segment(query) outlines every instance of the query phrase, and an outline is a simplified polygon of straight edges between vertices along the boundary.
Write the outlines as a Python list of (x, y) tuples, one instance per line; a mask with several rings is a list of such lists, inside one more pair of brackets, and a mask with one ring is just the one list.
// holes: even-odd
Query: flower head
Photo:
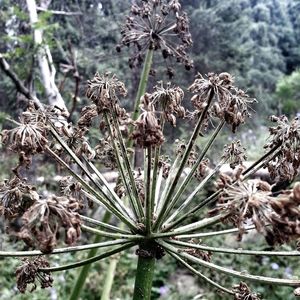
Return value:
[(33, 292), (36, 288), (36, 281), (38, 281), (43, 289), (46, 288), (51, 287), (53, 282), (53, 278), (51, 276), (50, 272), (46, 271), (41, 271), (40, 268), (45, 268), (49, 267), (49, 263), (41, 257), (38, 257), (32, 260), (28, 259), (23, 259), (23, 264), (17, 268), (16, 273), (18, 290), (22, 293), (25, 293), (28, 285), (32, 283), (32, 287), (29, 292)]
[(87, 97), (91, 99), (97, 107), (98, 113), (109, 110), (115, 105), (117, 104), (117, 96), (121, 95), (122, 96), (127, 96), (127, 91), (125, 87), (124, 83), (118, 80), (114, 74), (112, 77), (110, 73), (100, 74), (96, 73), (93, 79), (88, 81)]
[(185, 50), (193, 44), (189, 30), (189, 21), (185, 12), (181, 13), (181, 6), (178, 0), (166, 1), (168, 0), (144, 0), (133, 4), (131, 8), (130, 14), (127, 18), (121, 32), (122, 37), (121, 44), (117, 46), (117, 51), (121, 51), (121, 47), (126, 46), (134, 46), (135, 52), (129, 60), (129, 66), (133, 67), (143, 62), (143, 53), (148, 49), (152, 49), (156, 51), (161, 51), (163, 58), (168, 59), (174, 57), (179, 62), (184, 64), (187, 70), (193, 67), (193, 62), (189, 58)]
[[(251, 98), (243, 91), (233, 86), (234, 78), (228, 73), (224, 72), (219, 74), (211, 73), (207, 74), (206, 79), (200, 74), (197, 75), (193, 84), (189, 87), (189, 91), (195, 94), (191, 99), (191, 101), (197, 111), (202, 112), (207, 105), (211, 105), (209, 111), (209, 115), (219, 118), (231, 126), (233, 132), (235, 132), (237, 127), (245, 122), (246, 118), (252, 116), (249, 112), (250, 104), (251, 104), (257, 101)], [(211, 96), (212, 98), (212, 104), (207, 102)]]
[(261, 300), (261, 298), (259, 294), (252, 292), (251, 291), (247, 284), (243, 282), (241, 282), (237, 285), (233, 286), (232, 292), (233, 290), (234, 294), (234, 300)]
[(154, 105), (160, 106), (163, 112), (164, 118), (174, 126), (176, 126), (176, 119), (175, 115), (181, 118), (185, 117), (185, 110), (181, 103), (184, 97), (184, 93), (182, 89), (178, 87), (171, 87), (171, 83), (167, 83), (165, 88), (161, 80), (154, 88), (154, 92), (151, 94), (147, 94), (143, 97), (148, 97), (150, 102)]
[(42, 252), (47, 253), (51, 252), (56, 245), (57, 241), (57, 236), (61, 226), (65, 231), (65, 242), (69, 245), (74, 244), (76, 240), (80, 237), (80, 223), (81, 223), (79, 215), (75, 212), (80, 207), (78, 203), (75, 199), (64, 197), (49, 196), (48, 198), (36, 201), (24, 214), (22, 218), (23, 225), (20, 232), (14, 233), (26, 242), (30, 246), (37, 246)]
[(132, 138), (135, 140), (136, 144), (141, 147), (146, 148), (150, 146), (154, 146), (161, 145), (164, 141), (164, 137), (161, 128), (155, 115), (155, 110), (153, 104), (148, 102), (148, 98), (144, 98), (142, 106), (143, 111), (134, 124), (135, 128), (132, 134)]
[(299, 118), (295, 118), (293, 121), (289, 122), (286, 116), (282, 116), (280, 117), (272, 116), (270, 120), (278, 124), (275, 126), (269, 128), (270, 133), (270, 137), (268, 143), (263, 147), (267, 150), (270, 150), (275, 147), (278, 147), (277, 153), (272, 160), (267, 163), (267, 167), (272, 179), (277, 178), (281, 180), (292, 180), (299, 173), (300, 167), (300, 122)]
[(224, 150), (223, 152), (222, 159), (229, 160), (230, 167), (233, 169), (237, 166), (239, 165), (243, 165), (243, 163), (247, 158), (246, 154), (245, 153), (246, 149), (242, 146), (240, 141), (238, 140), (239, 141), (234, 141), (231, 143), (224, 146)]
[(0, 185), (0, 213), (2, 213), (6, 219), (10, 219), (15, 218), (22, 215), (25, 211), (28, 208), (36, 201), (40, 198), (36, 191), (35, 187), (27, 184), (25, 180), (22, 180), (16, 177), (15, 177), (9, 181), (1, 182)]

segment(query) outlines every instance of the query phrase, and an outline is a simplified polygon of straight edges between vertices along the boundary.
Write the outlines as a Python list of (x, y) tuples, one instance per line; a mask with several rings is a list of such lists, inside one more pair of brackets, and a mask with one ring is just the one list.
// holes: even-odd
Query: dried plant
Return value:
[[(7, 224), (8, 232), (25, 241), (27, 245), (38, 250), (14, 252), (1, 251), (0, 256), (35, 256), (105, 248), (103, 252), (81, 261), (72, 262), (62, 266), (51, 267), (41, 257), (34, 260), (25, 259), (23, 265), (16, 272), (19, 291), (25, 292), (27, 285), (40, 281), (42, 288), (53, 285), (50, 273), (83, 266), (137, 246), (138, 265), (133, 300), (150, 299), (153, 274), (156, 260), (166, 255), (172, 256), (194, 274), (235, 299), (260, 299), (259, 295), (253, 292), (242, 282), (232, 288), (223, 287), (196, 269), (196, 265), (247, 281), (252, 281), (264, 284), (285, 285), (299, 288), (300, 279), (283, 279), (245, 273), (215, 264), (214, 257), (218, 253), (227, 253), (233, 255), (300, 256), (299, 251), (265, 251), (210, 247), (194, 239), (237, 233), (237, 238), (241, 240), (247, 231), (256, 230), (264, 236), (269, 244), (274, 245), (298, 240), (300, 232), (300, 183), (294, 184), (292, 188), (275, 195), (272, 191), (272, 185), (264, 181), (248, 179), (260, 168), (267, 168), (272, 178), (294, 180), (299, 171), (299, 148), (300, 142), (299, 119), (294, 119), (290, 124), (285, 116), (271, 118), (278, 126), (270, 128), (270, 137), (265, 147), (266, 153), (249, 167), (245, 167), (245, 149), (238, 140), (224, 146), (219, 161), (210, 162), (207, 158), (211, 148), (223, 128), (228, 125), (234, 133), (250, 117), (251, 105), (256, 101), (234, 85), (234, 79), (229, 73), (197, 75), (189, 90), (193, 95), (190, 99), (195, 111), (189, 112), (182, 106), (184, 95), (182, 88), (159, 82), (152, 92), (145, 93), (151, 62), (151, 51), (160, 49), (165, 57), (174, 56), (189, 67), (190, 63), (184, 51), (191, 44), (186, 15), (181, 13), (179, 1), (148, 0), (135, 3), (122, 33), (122, 45), (136, 45), (140, 53), (148, 48), (138, 94), (138, 109), (129, 115), (119, 101), (119, 96), (126, 96), (127, 91), (123, 82), (109, 73), (95, 75), (88, 83), (86, 96), (93, 103), (83, 109), (77, 123), (73, 125), (66, 121), (66, 112), (54, 107), (35, 108), (31, 101), (14, 129), (2, 131), (2, 142), (11, 150), (19, 154), (19, 162), (11, 179), (0, 184), (0, 211)], [(67, 176), (62, 179), (60, 186), (62, 195), (40, 196), (37, 188), (27, 182), (24, 175), (33, 155), (47, 155), (62, 167)], [(169, 122), (173, 127), (178, 117), (189, 122), (192, 117), (196, 123), (187, 143), (178, 141), (174, 159), (165, 156), (163, 147), (165, 142), (164, 131)], [(80, 210), (88, 201), (103, 208), (123, 225), (119, 227), (87, 216)], [(100, 242), (63, 248), (58, 244), (64, 231), (64, 243), (74, 245), (80, 237), (81, 231), (88, 232), (104, 239)], [(137, 170), (132, 162), (130, 145), (142, 148), (144, 155), (144, 165)], [(101, 164), (118, 172), (116, 187), (112, 188), (98, 168)], [(99, 122), (99, 139), (91, 144), (87, 134), (91, 126)], [(216, 191), (207, 197), (200, 193), (211, 179), (218, 184)], [(175, 48), (168, 41), (167, 35), (173, 31), (182, 44)], [(227, 163), (234, 169), (233, 177), (220, 173), (220, 168)], [(210, 135), (208, 141), (198, 150), (196, 143), (205, 133)], [(217, 223), (225, 223), (226, 229), (215, 231), (205, 230)], [(10, 227), (10, 220), (21, 220), (21, 228), (17, 231)], [(201, 212), (210, 205), (210, 209), (206, 218), (201, 218)], [(129, 144), (121, 128), (128, 127)], [(133, 61), (142, 60), (135, 55)], [(188, 167), (186, 177), (182, 172)], [(218, 124), (209, 131), (214, 123)]]

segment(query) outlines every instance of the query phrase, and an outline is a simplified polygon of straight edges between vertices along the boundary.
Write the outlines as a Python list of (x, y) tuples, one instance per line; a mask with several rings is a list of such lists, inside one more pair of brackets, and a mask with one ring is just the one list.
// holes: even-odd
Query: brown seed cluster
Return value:
[(157, 110), (162, 109), (164, 118), (165, 120), (175, 127), (176, 125), (176, 116), (180, 118), (185, 118), (185, 109), (181, 104), (184, 97), (184, 93), (182, 89), (178, 87), (172, 87), (171, 83), (167, 83), (165, 88), (161, 80), (154, 88), (154, 92), (151, 94), (147, 94), (143, 97), (148, 97), (150, 102), (154, 105), (156, 105)]
[(50, 265), (46, 260), (41, 257), (38, 257), (32, 260), (26, 258), (22, 260), (22, 265), (18, 267), (16, 271), (17, 285), (18, 289), (21, 293), (25, 293), (28, 285), (32, 285), (30, 291), (32, 292), (37, 288), (36, 281), (38, 281), (43, 289), (45, 288), (52, 287), (53, 279), (49, 271), (41, 271), (40, 268), (48, 268)]
[(95, 151), (95, 159), (99, 160), (105, 167), (112, 169), (116, 169), (117, 167), (117, 162), (115, 152), (113, 146), (112, 148), (110, 137), (105, 137), (107, 138), (100, 139), (98, 143), (94, 149)]
[(80, 236), (80, 226), (81, 222), (79, 216), (76, 212), (80, 207), (78, 202), (74, 199), (65, 197), (49, 196), (48, 198), (36, 201), (24, 214), (22, 217), (22, 229), (18, 232), (11, 232), (20, 238), (27, 244), (32, 247), (38, 247), (41, 252), (49, 253), (53, 250), (57, 243), (61, 228), (64, 228), (65, 234), (65, 243), (69, 245), (74, 244)]
[(142, 105), (142, 113), (134, 123), (135, 128), (133, 132), (131, 137), (135, 142), (135, 144), (143, 148), (154, 146), (159, 146), (164, 142), (164, 138), (161, 127), (159, 124), (157, 119), (155, 115), (155, 109), (153, 104), (148, 102), (148, 98), (144, 97)]
[(0, 184), (0, 214), (4, 215), (5, 219), (10, 220), (18, 217), (22, 215), (33, 203), (39, 199), (39, 195), (38, 195), (34, 186), (29, 185), (26, 181), (21, 179), (17, 177), (13, 177), (11, 180), (2, 182)]
[(233, 141), (233, 142), (224, 146), (224, 148), (222, 158), (223, 159), (229, 162), (230, 168), (234, 169), (235, 167), (239, 165), (243, 165), (244, 162), (247, 158), (246, 153), (245, 155), (246, 149), (247, 148), (244, 148), (239, 140), (235, 141)]
[[(127, 18), (121, 32), (122, 37), (121, 44), (116, 47), (117, 51), (120, 52), (122, 47), (127, 46), (134, 46), (134, 53), (129, 60), (129, 66), (132, 68), (142, 63), (144, 59), (144, 54), (148, 48), (157, 51), (161, 51), (163, 58), (166, 59), (175, 58), (177, 62), (184, 64), (187, 71), (193, 67), (193, 62), (188, 56), (186, 50), (193, 44), (189, 30), (189, 21), (186, 13), (182, 12), (180, 4), (178, 0), (166, 1), (168, 0), (140, 0), (133, 3), (130, 14)], [(174, 74), (173, 69), (169, 68), (166, 71), (171, 78)]]
[(209, 115), (213, 116), (225, 121), (229, 125), (230, 125), (234, 133), (239, 125), (244, 123), (247, 117), (251, 116), (249, 110), (251, 104), (257, 101), (251, 98), (243, 91), (237, 88), (233, 84), (235, 79), (228, 73), (224, 72), (219, 74), (212, 73), (208, 73), (205, 79), (199, 72), (193, 84), (189, 87), (189, 91), (195, 94), (192, 98), (191, 101), (197, 111), (202, 112), (206, 106), (212, 103), (208, 103), (208, 98), (213, 98), (214, 100), (211, 106), (209, 110)]
[[(123, 82), (119, 81), (116, 76), (109, 73), (102, 74), (96, 73), (93, 79), (88, 81), (88, 86), (86, 94), (88, 98), (93, 101), (97, 108), (98, 114), (102, 113), (104, 111), (110, 111), (113, 107), (116, 111), (120, 110), (117, 101), (119, 96), (127, 96), (127, 91)], [(118, 106), (118, 109), (115, 107)]]
[(300, 202), (300, 183), (296, 184), (292, 191), (288, 191), (276, 197), (272, 196), (271, 187), (268, 183), (260, 180), (249, 180), (247, 183), (239, 182), (237, 184), (225, 187), (224, 192), (220, 195), (218, 203), (215, 209), (211, 210), (209, 214), (214, 214), (222, 212), (228, 212), (229, 216), (224, 221), (232, 223), (239, 228), (239, 234), (238, 239), (240, 240), (245, 232), (244, 228), (248, 220), (252, 221), (258, 232), (263, 234), (270, 245), (281, 244), (300, 238), (300, 210), (299, 206)]
[(292, 180), (299, 173), (300, 167), (300, 122), (299, 118), (296, 118), (290, 122), (288, 120), (286, 116), (277, 117), (273, 115), (270, 120), (278, 124), (275, 126), (269, 128), (270, 133), (270, 137), (268, 143), (263, 147), (267, 150), (270, 150), (275, 147), (278, 147), (277, 154), (271, 161), (267, 163), (267, 167), (269, 171), (270, 175), (272, 179), (287, 180)]
[(234, 300), (260, 300), (262, 299), (259, 294), (252, 292), (251, 291), (247, 284), (243, 282), (241, 282), (237, 285), (233, 286), (233, 288), (232, 290), (234, 294)]

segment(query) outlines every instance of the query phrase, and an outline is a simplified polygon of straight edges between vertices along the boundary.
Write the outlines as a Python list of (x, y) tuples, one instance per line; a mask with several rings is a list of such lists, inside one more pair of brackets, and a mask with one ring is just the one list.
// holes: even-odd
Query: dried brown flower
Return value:
[(99, 159), (100, 162), (104, 164), (104, 166), (112, 169), (116, 169), (117, 167), (117, 163), (116, 156), (109, 137), (102, 139), (100, 139), (98, 143), (94, 149), (96, 154), (95, 159)]
[(242, 143), (238, 140), (239, 141), (234, 141), (231, 143), (224, 146), (224, 150), (223, 152), (222, 159), (229, 161), (230, 167), (230, 168), (234, 169), (235, 167), (239, 165), (243, 165), (243, 163), (247, 158), (246, 153), (245, 155), (246, 149), (240, 144)]
[[(153, 104), (144, 102), (142, 105), (142, 113), (134, 123), (135, 129), (132, 134), (131, 138), (135, 140), (135, 143), (141, 147), (146, 148), (150, 146), (156, 146), (161, 145), (164, 141), (164, 137), (161, 128), (155, 115), (155, 110)], [(145, 97), (143, 101), (147, 100)]]
[(147, 94), (143, 97), (149, 97), (149, 101), (154, 105), (159, 104), (162, 109), (164, 116), (165, 120), (171, 123), (175, 128), (176, 124), (176, 119), (175, 115), (181, 118), (185, 117), (185, 110), (181, 103), (184, 97), (184, 93), (182, 89), (178, 87), (171, 87), (171, 83), (167, 83), (167, 85), (165, 88), (162, 81), (160, 81), (157, 86), (154, 87), (154, 92), (151, 94)]
[(0, 183), (0, 213), (3, 214), (6, 219), (12, 219), (22, 215), (33, 203), (39, 199), (39, 196), (36, 191), (35, 187), (27, 184), (25, 180), (22, 180), (14, 176), (10, 181), (5, 181)]
[(283, 116), (279, 117), (272, 116), (271, 119), (273, 122), (277, 123), (277, 126), (271, 127), (269, 129), (270, 133), (270, 137), (268, 143), (264, 147), (267, 151), (275, 147), (278, 147), (277, 154), (271, 161), (267, 163), (267, 167), (269, 172), (272, 179), (286, 180), (290, 180), (294, 179), (299, 172), (300, 168), (300, 122), (299, 118), (295, 118), (293, 121), (289, 122), (287, 117)]
[(8, 145), (12, 151), (17, 152), (17, 153), (22, 151), (26, 154), (32, 154), (39, 153), (43, 152), (48, 141), (46, 137), (47, 133), (46, 128), (39, 123), (28, 123), (24, 122), (24, 117), (22, 117), (19, 126), (13, 129), (9, 130), (3, 130), (1, 134), (2, 136), (2, 140), (3, 144)]
[(220, 195), (219, 202), (214, 210), (210, 211), (211, 215), (223, 211), (231, 213), (225, 220), (231, 222), (239, 228), (239, 234), (238, 239), (241, 239), (244, 232), (244, 226), (247, 222), (247, 220), (251, 220), (255, 226), (258, 232), (263, 233), (269, 245), (281, 244), (300, 238), (300, 219), (299, 196), (299, 184), (295, 185), (292, 191), (287, 191), (277, 197), (272, 196), (271, 187), (268, 183), (260, 180), (250, 180), (246, 183), (241, 182), (224, 188), (224, 192)]
[(189, 91), (195, 94), (192, 98), (191, 101), (195, 108), (201, 113), (208, 104), (208, 97), (213, 91), (214, 99), (215, 99), (211, 107), (208, 112), (208, 115), (217, 117), (224, 121), (232, 127), (232, 131), (235, 132), (237, 127), (245, 122), (246, 118), (251, 116), (249, 112), (250, 104), (251, 104), (257, 101), (251, 98), (243, 91), (233, 86), (234, 80), (232, 76), (228, 73), (224, 72), (219, 74), (212, 73), (208, 73), (205, 79), (199, 72), (193, 84), (189, 87)]
[(131, 6), (130, 16), (127, 17), (126, 22), (122, 29), (121, 33), (122, 37), (121, 44), (117, 46), (117, 51), (120, 52), (122, 47), (131, 45), (135, 47), (136, 51), (129, 60), (129, 65), (131, 68), (142, 63), (144, 58), (143, 57), (144, 52), (148, 49), (152, 49), (156, 51), (161, 51), (162, 55), (164, 59), (176, 58), (177, 62), (183, 63), (188, 70), (193, 67), (193, 62), (189, 58), (185, 50), (193, 44), (189, 30), (189, 22), (186, 13), (181, 13), (181, 6), (178, 0), (166, 1), (168, 0), (145, 0), (136, 2)]
[(75, 212), (80, 208), (80, 204), (73, 198), (59, 197), (53, 195), (45, 199), (36, 201), (24, 214), (22, 218), (23, 225), (20, 231), (13, 233), (22, 239), (30, 246), (37, 246), (42, 252), (47, 253), (51, 252), (56, 245), (58, 234), (61, 226), (65, 231), (65, 242), (69, 245), (74, 244), (76, 240), (80, 237), (80, 223), (81, 223), (79, 215)]
[(96, 73), (93, 79), (88, 81), (88, 86), (86, 94), (87, 94), (87, 97), (91, 99), (97, 107), (98, 115), (104, 111), (109, 111), (113, 108), (118, 105), (117, 100), (119, 95), (123, 96), (127, 96), (127, 91), (123, 82), (119, 81), (116, 76), (109, 73), (102, 74)]
[(232, 290), (234, 294), (234, 300), (261, 300), (261, 298), (259, 294), (252, 292), (251, 291), (247, 284), (243, 282), (241, 282), (237, 285), (233, 286), (233, 288)]
[(33, 292), (36, 288), (36, 281), (38, 281), (43, 289), (45, 288), (52, 287), (53, 279), (49, 271), (42, 271), (38, 269), (42, 268), (46, 268), (50, 266), (46, 260), (41, 257), (36, 258), (31, 260), (26, 258), (22, 260), (23, 264), (17, 268), (16, 273), (17, 285), (18, 289), (21, 293), (25, 293), (28, 285), (31, 284), (32, 286), (29, 292)]
[(166, 156), (160, 156), (159, 159), (158, 164), (158, 168), (163, 170), (162, 173), (163, 171), (162, 177), (166, 179), (168, 177), (171, 166), (170, 162), (170, 158)]

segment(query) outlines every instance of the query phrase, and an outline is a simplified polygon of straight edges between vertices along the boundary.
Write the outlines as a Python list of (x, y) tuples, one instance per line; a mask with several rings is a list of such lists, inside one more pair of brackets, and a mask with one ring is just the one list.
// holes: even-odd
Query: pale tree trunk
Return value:
[[(54, 66), (51, 53), (49, 47), (46, 43), (43, 43), (43, 30), (39, 28), (34, 28), (34, 25), (38, 22), (38, 18), (36, 2), (35, 0), (26, 0), (31, 24), (34, 36), (34, 42), (37, 49), (37, 57), (42, 80), (43, 86), (44, 86), (49, 105), (54, 105), (66, 111), (67, 109), (64, 101), (59, 91), (55, 81), (56, 70)], [(43, 0), (41, 4), (41, 8), (47, 9), (51, 1), (47, 1)]]

